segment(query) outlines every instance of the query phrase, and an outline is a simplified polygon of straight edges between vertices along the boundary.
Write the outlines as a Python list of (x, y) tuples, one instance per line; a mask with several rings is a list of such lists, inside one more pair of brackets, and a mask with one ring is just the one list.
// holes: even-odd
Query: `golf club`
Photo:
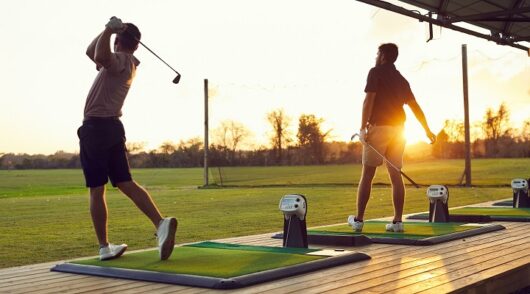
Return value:
[[(412, 184), (417, 188), (420, 188), (420, 186), (409, 177), (399, 168), (398, 168), (393, 164), (383, 155), (379, 152), (372, 146), (367, 142), (366, 141), (364, 142), (361, 141), (361, 143), (368, 146), (377, 154), (389, 165), (394, 169), (399, 172), (402, 175)], [(352, 142), (356, 136), (360, 138), (360, 135), (357, 133), (356, 133), (352, 135), (351, 140)]]
[(139, 44), (140, 44), (146, 49), (154, 55), (160, 60), (177, 74), (173, 81), (174, 84), (178, 84), (180, 80), (181, 75), (173, 68), (166, 62), (154, 52), (152, 50), (139, 40), (138, 39)]

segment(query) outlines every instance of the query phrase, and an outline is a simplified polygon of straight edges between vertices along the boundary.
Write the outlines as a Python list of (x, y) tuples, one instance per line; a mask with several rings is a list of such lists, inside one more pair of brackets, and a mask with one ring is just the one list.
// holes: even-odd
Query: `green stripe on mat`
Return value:
[(450, 210), (449, 213), (451, 215), (476, 215), (497, 216), (506, 216), (516, 218), (526, 218), (530, 217), (530, 208), (522, 208), (488, 207), (466, 207), (460, 208)]
[(150, 271), (178, 274), (184, 274), (213, 277), (222, 278), (229, 278), (262, 271), (304, 263), (309, 261), (318, 260), (326, 257), (320, 256), (286, 253), (282, 253), (266, 250), (264, 250), (269, 248), (262, 246), (256, 246), (255, 250), (229, 248), (231, 249), (217, 248), (215, 246), (223, 247), (215, 243), (213, 244), (203, 244), (203, 246), (214, 246), (209, 248), (208, 247), (192, 246), (188, 245), (175, 248), (170, 258), (165, 261), (160, 261), (158, 250), (152, 250), (125, 254), (121, 257), (116, 259), (105, 261), (101, 261), (97, 258), (74, 261), (70, 262), (75, 264)]
[(365, 221), (362, 233), (353, 232), (351, 227), (347, 225), (340, 225), (308, 230), (308, 234), (333, 235), (364, 235), (368, 237), (378, 237), (404, 239), (422, 239), (430, 237), (446, 235), (451, 233), (460, 232), (476, 228), (476, 226), (467, 226), (463, 223), (439, 223), (417, 222), (404, 222), (404, 226), (405, 232), (399, 233), (386, 231), (385, 226), (389, 222), (379, 221)]
[(321, 249), (296, 248), (273, 247), (271, 246), (261, 246), (245, 245), (237, 244), (223, 243), (206, 241), (204, 242), (197, 243), (185, 245), (183, 246), (188, 247), (212, 248), (221, 249), (240, 250), (251, 251), (270, 252), (286, 254), (305, 254), (321, 250)]

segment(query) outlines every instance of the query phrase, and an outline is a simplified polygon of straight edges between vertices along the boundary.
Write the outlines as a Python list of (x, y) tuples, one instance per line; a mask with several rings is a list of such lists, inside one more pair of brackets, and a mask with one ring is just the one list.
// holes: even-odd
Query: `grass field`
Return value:
[[(232, 168), (232, 179), (238, 179), (238, 187), (219, 189), (197, 189), (202, 183), (202, 169), (143, 169), (133, 170), (133, 177), (149, 190), (164, 215), (175, 215), (179, 221), (177, 243), (208, 240), (219, 238), (280, 231), (284, 222), (277, 207), (280, 197), (289, 193), (304, 194), (308, 200), (308, 226), (312, 226), (345, 222), (347, 215), (353, 213), (355, 206), (356, 183), (360, 174), (360, 165), (337, 166), (272, 167), (264, 168)], [(93, 255), (97, 254), (97, 245), (88, 210), (88, 197), (81, 170), (43, 170), (9, 171), (0, 171), (0, 268)], [(473, 160), (473, 188), (450, 187), (450, 207), (512, 197), (509, 182), (514, 178), (530, 176), (530, 159)], [(141, 214), (132, 203), (115, 189), (108, 187), (109, 221), (109, 237), (111, 242), (126, 242), (132, 250), (155, 247), (154, 229), (146, 217)], [(408, 163), (404, 171), (417, 182), (424, 185), (435, 184), (457, 185), (465, 165), (461, 160)], [(387, 176), (385, 170), (381, 168), (375, 182), (384, 184), (375, 187), (368, 207), (367, 218), (391, 216), (393, 212)], [(405, 213), (426, 211), (428, 207), (424, 187), (418, 189), (408, 186)], [(248, 176), (237, 178), (237, 174)]]

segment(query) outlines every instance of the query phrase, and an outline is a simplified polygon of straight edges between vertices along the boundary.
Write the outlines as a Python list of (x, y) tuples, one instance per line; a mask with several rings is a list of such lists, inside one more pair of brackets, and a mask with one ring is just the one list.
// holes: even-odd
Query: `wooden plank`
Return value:
[[(508, 243), (524, 237), (518, 236), (508, 239), (505, 237), (499, 238), (503, 231), (492, 232), (493, 236), (479, 235), (475, 239), (470, 239), (465, 243), (458, 244), (458, 241), (444, 243), (434, 246), (423, 247), (405, 246), (399, 253), (388, 255), (374, 255), (368, 250), (365, 251), (372, 256), (372, 260), (334, 268), (319, 272), (318, 277), (312, 274), (308, 274), (304, 276), (279, 280), (274, 283), (263, 284), (255, 287), (257, 291), (273, 291), (271, 290), (286, 292), (300, 290), (313, 287), (316, 287), (316, 291), (325, 290), (318, 287), (326, 287), (337, 288), (332, 284), (341, 278), (352, 283), (355, 281), (364, 282), (370, 277), (386, 274), (391, 266), (403, 267), (403, 258), (405, 255), (409, 262), (417, 260), (423, 260), (431, 256), (435, 256), (440, 255), (434, 260), (439, 260), (443, 258), (443, 253), (450, 256), (459, 254), (469, 251), (469, 246), (480, 246), (472, 250), (479, 250), (485, 247), (495, 247), (497, 244)], [(489, 244), (489, 239), (495, 239), (495, 244)], [(524, 227), (519, 230), (527, 230)], [(325, 283), (331, 283), (329, 286)], [(363, 272), (362, 276), (359, 271)]]
[(67, 275), (57, 275), (46, 280), (39, 281), (34, 283), (29, 279), (23, 283), (18, 284), (9, 286), (2, 286), (1, 289), (7, 293), (25, 293), (31, 291), (35, 289), (37, 290), (42, 289), (47, 289), (51, 287), (56, 284), (63, 283), (75, 284), (79, 281), (88, 278), (88, 276), (77, 275), (73, 274), (69, 274)]
[[(519, 289), (530, 286), (530, 254), (521, 258), (512, 260), (500, 265), (468, 275), (459, 279), (454, 279), (448, 282), (421, 292), (419, 293), (443, 293), (450, 292), (463, 293), (473, 289), (477, 293), (511, 293)], [(439, 277), (441, 280), (443, 277)]]
[[(103, 294), (108, 294), (115, 293), (126, 294), (149, 293), (155, 292), (162, 289), (172, 287), (167, 284), (158, 283), (144, 282), (135, 282), (128, 284), (119, 286), (107, 287), (108, 288), (98, 290), (98, 293)], [(89, 292), (80, 292), (83, 293), (91, 293)]]
[[(295, 291), (296, 287), (293, 283), (300, 281), (300, 288), (306, 287), (317, 286), (326, 282), (321, 279), (324, 277), (320, 276), (317, 280), (312, 275), (310, 278), (298, 279), (290, 279), (286, 281), (286, 284), (290, 285)], [(347, 272), (355, 269), (357, 267), (353, 265), (345, 268), (343, 267), (325, 271), (328, 273), (330, 281), (336, 280), (338, 276), (347, 275), (346, 271)], [(373, 258), (369, 265), (381, 263), (381, 261), (386, 262), (381, 265), (382, 269), (388, 267), (392, 264), (388, 264), (387, 260), (382, 260), (380, 256), (376, 256), (372, 255)], [(368, 265), (363, 265), (361, 262), (360, 266), (363, 273), (369, 272), (375, 269)], [(447, 250), (452, 251), (456, 249), (453, 244), (447, 244)], [(440, 251), (440, 246), (429, 249), (427, 252), (430, 252), (431, 250)], [(264, 291), (271, 290), (269, 285), (266, 289), (259, 289)], [(468, 244), (463, 244), (459, 247), (467, 248)], [(279, 281), (273, 285), (276, 286), (283, 284)], [(292, 289), (281, 288), (282, 291), (287, 291)], [(407, 256), (411, 256), (412, 252), (408, 252)], [(397, 255), (396, 254), (397, 258), (401, 258), (401, 255)], [(425, 257), (420, 255), (418, 258), (423, 258)], [(397, 264), (402, 264), (399, 260)], [(339, 273), (339, 269), (343, 269)], [(279, 288), (273, 287), (277, 290)], [(305, 281), (310, 280), (312, 281)]]
[[(424, 254), (407, 256), (405, 260), (403, 256), (399, 256), (389, 261), (378, 264), (377, 262), (369, 263), (361, 267), (352, 266), (348, 267), (348, 271), (340, 274), (340, 278), (333, 276), (322, 277), (321, 273), (318, 278), (313, 278), (314, 282), (307, 282), (294, 284), (278, 289), (283, 292), (289, 292), (301, 289), (305, 286), (311, 288), (305, 293), (321, 293), (327, 291), (335, 293), (349, 293), (369, 288), (375, 285), (379, 285), (387, 283), (405, 283), (408, 279), (412, 280), (408, 283), (413, 283), (417, 277), (437, 269), (442, 269), (453, 264), (464, 261), (468, 258), (474, 257), (478, 258), (484, 256), (484, 250), (476, 250), (472, 251), (465, 249), (454, 250), (448, 247), (446, 252), (438, 254), (431, 254), (430, 258)], [(496, 252), (500, 255), (497, 250), (501, 245), (497, 244), (489, 247), (489, 252)], [(509, 240), (504, 240), (504, 247), (508, 247), (515, 242)], [(375, 288), (374, 291), (379, 292), (389, 291), (386, 289)], [(393, 284), (389, 288), (395, 288)]]
[(28, 287), (24, 293), (36, 293), (43, 294), (64, 292), (71, 293), (76, 293), (90, 290), (94, 288), (97, 288), (102, 285), (118, 285), (125, 284), (130, 282), (129, 280), (121, 279), (103, 279), (99, 277), (91, 276), (85, 276), (82, 278), (77, 280), (73, 283), (67, 280), (63, 280), (59, 282), (55, 281), (48, 284), (41, 284), (36, 287)]
[(510, 243), (505, 246), (500, 247), (493, 252), (486, 252), (480, 251), (475, 254), (470, 254), (462, 259), (455, 261), (451, 259), (444, 259), (437, 263), (422, 266), (411, 276), (401, 276), (405, 271), (399, 271), (399, 280), (393, 280), (385, 283), (383, 279), (378, 286), (368, 288), (369, 291), (381, 292), (388, 291), (393, 291), (397, 293), (414, 293), (432, 287), (438, 283), (443, 283), (449, 274), (453, 277), (457, 277), (458, 273), (465, 274), (473, 273), (480, 269), (486, 269), (497, 266), (500, 263), (504, 263), (507, 259), (506, 254), (516, 254), (521, 250), (530, 249), (530, 245), (525, 242), (522, 244), (518, 244), (512, 247)]

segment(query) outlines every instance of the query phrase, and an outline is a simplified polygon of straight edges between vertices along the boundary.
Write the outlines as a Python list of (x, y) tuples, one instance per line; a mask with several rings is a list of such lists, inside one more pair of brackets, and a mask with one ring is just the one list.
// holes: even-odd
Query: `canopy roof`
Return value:
[[(437, 25), (496, 42), (497, 44), (510, 46), (527, 51), (530, 57), (529, 43), (530, 45), (530, 0), (398, 0), (428, 11), (427, 13), (423, 14), (416, 10), (410, 10), (384, 1), (376, 0), (357, 0), (371, 5), (405, 15)], [(460, 23), (465, 23), (473, 25), (474, 27), (467, 26), (463, 27)], [(489, 34), (484, 32), (484, 28)]]

